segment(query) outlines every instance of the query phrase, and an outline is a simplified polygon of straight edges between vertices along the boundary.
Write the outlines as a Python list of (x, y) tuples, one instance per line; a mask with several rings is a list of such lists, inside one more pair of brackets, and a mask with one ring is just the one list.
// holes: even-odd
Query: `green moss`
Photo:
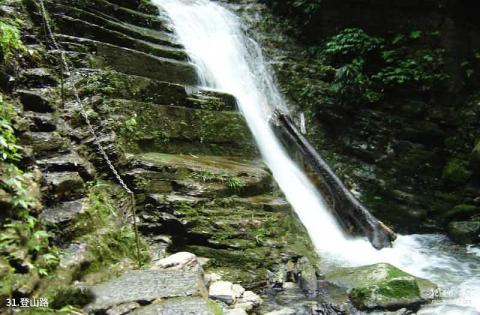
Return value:
[(471, 177), (472, 173), (468, 168), (468, 162), (457, 158), (453, 158), (448, 162), (443, 171), (442, 178), (446, 181), (455, 184), (460, 184), (464, 183)]
[(213, 314), (214, 315), (223, 315), (224, 313), (220, 305), (215, 302), (211, 300), (210, 299), (207, 303), (209, 308)]

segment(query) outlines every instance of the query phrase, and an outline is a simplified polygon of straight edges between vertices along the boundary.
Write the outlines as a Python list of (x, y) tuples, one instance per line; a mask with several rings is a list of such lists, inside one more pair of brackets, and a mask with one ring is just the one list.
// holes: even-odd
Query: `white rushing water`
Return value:
[(271, 129), (268, 121), (274, 108), (286, 111), (285, 101), (275, 84), (258, 44), (244, 34), (238, 17), (217, 3), (207, 0), (153, 0), (153, 2), (167, 12), (172, 21), (175, 31), (197, 69), (203, 87), (219, 90), (234, 95), (262, 154), (276, 181), (308, 231), (313, 242), (323, 259), (336, 266), (357, 266), (380, 262), (388, 262), (417, 276), (427, 278), (439, 284), (443, 288), (444, 302), (424, 309), (422, 314), (480, 314), (480, 260), (474, 249), (451, 255), (456, 248), (443, 237), (434, 235), (421, 235), (399, 236), (393, 247), (377, 251), (364, 239), (350, 239), (345, 235), (328, 209), (324, 200), (304, 173), (289, 157)]

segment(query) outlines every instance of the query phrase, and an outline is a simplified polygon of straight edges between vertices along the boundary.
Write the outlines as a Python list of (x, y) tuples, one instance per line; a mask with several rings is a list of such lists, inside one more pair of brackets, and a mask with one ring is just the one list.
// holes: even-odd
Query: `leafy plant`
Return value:
[(327, 40), (320, 54), (324, 62), (337, 69), (330, 90), (334, 103), (346, 105), (355, 105), (378, 102), (398, 90), (407, 87), (416, 94), (429, 93), (439, 89), (448, 77), (443, 70), (443, 60), (444, 50), (421, 47), (416, 41), (424, 35), (421, 31), (413, 31), (409, 34), (397, 34), (389, 39), (372, 36), (360, 29), (348, 28)]
[(228, 189), (235, 192), (239, 192), (245, 185), (244, 181), (241, 178), (234, 176), (230, 177), (228, 177), (226, 181)]
[(7, 21), (0, 21), (0, 45), (1, 51), (3, 58), (0, 58), (4, 60), (8, 58), (15, 50), (19, 50), (24, 51), (26, 49), (21, 40), (20, 33), (19, 29), (15, 26)]

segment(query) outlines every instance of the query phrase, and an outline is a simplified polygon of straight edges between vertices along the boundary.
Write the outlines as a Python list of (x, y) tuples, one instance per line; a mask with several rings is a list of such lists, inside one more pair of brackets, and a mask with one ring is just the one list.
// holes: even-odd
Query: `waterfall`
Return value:
[(173, 22), (175, 30), (191, 59), (196, 66), (203, 87), (221, 90), (235, 96), (240, 109), (255, 139), (263, 158), (279, 186), (305, 226), (317, 248), (337, 247), (348, 240), (327, 207), (325, 202), (304, 173), (287, 154), (271, 128), (268, 120), (274, 109), (286, 110), (285, 101), (276, 86), (258, 44), (244, 35), (238, 17), (216, 3), (205, 0), (192, 1), (172, 0), (156, 0), (153, 2), (165, 9)]
[(279, 186), (305, 226), (322, 259), (322, 265), (327, 268), (329, 264), (333, 266), (356, 266), (380, 262), (387, 262), (397, 266), (417, 276), (427, 278), (439, 284), (445, 293), (445, 300), (420, 312), (424, 314), (478, 314), (480, 310), (480, 258), (473, 249), (460, 255), (458, 249), (444, 237), (439, 235), (417, 235), (399, 236), (393, 248), (386, 248), (380, 251), (375, 250), (365, 238), (351, 239), (345, 235), (329, 211), (325, 201), (301, 169), (290, 158), (271, 129), (268, 121), (274, 109), (287, 110), (285, 102), (275, 83), (259, 46), (256, 42), (245, 35), (238, 17), (217, 3), (207, 0), (151, 0), (169, 15), (176, 33), (196, 67), (203, 88), (217, 89), (235, 96), (240, 109), (255, 139), (262, 156)]

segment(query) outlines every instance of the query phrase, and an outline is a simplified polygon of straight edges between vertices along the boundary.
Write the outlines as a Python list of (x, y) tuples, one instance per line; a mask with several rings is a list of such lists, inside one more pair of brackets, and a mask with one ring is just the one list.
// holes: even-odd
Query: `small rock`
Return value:
[(254, 308), (260, 305), (263, 301), (260, 296), (251, 291), (245, 291), (239, 299), (238, 297), (236, 304), (235, 303), (235, 308), (240, 308), (245, 310), (246, 311), (250, 311)]
[(221, 301), (229, 305), (233, 304), (236, 300), (236, 296), (234, 291), (233, 289), (233, 285), (231, 282), (225, 281), (216, 281), (211, 284), (209, 290), (209, 298)]
[(237, 284), (233, 284), (233, 288), (232, 288), (236, 298), (238, 298), (242, 296), (244, 294), (245, 290), (241, 285)]
[(244, 309), (238, 308), (233, 308), (235, 309), (230, 309), (226, 310), (224, 314), (227, 315), (248, 315), (248, 314)]
[(221, 276), (215, 273), (209, 273), (204, 276), (205, 285), (208, 287), (211, 283), (222, 280), (221, 279)]
[(290, 289), (294, 289), (298, 287), (296, 283), (292, 282), (285, 282), (283, 285), (283, 289), (287, 289), (286, 290)]
[(196, 255), (188, 252), (178, 252), (154, 263), (154, 266), (151, 267), (151, 270), (167, 269), (174, 270), (191, 270), (195, 268), (200, 268)]
[(288, 308), (283, 308), (281, 309), (266, 313), (263, 315), (296, 315), (296, 311), (294, 309)]

